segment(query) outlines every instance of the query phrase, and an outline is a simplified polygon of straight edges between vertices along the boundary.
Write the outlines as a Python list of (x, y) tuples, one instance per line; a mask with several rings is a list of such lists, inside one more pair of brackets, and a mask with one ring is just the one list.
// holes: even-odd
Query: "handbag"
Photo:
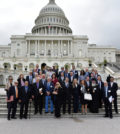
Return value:
[(87, 100), (91, 101), (92, 99), (92, 95), (88, 93), (85, 93), (84, 95), (84, 99)]

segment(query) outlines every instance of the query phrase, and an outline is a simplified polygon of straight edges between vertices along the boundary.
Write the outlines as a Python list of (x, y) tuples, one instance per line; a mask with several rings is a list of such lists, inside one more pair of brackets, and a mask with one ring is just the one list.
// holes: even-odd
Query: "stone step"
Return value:
[[(75, 114), (73, 113), (69, 115), (70, 114), (64, 114), (64, 116), (61, 112), (61, 117), (64, 118), (79, 118), (77, 117), (84, 118), (94, 118), (103, 117), (104, 116), (104, 112), (99, 113), (95, 114), (97, 113), (92, 114), (94, 113), (87, 113), (87, 115), (83, 115), (80, 113)], [(30, 114), (31, 118), (54, 118), (54, 114), (48, 113), (49, 114), (44, 114), (44, 112), (41, 116), (40, 114), (35, 115), (31, 114), (31, 116)], [(7, 114), (3, 113), (0, 113), (0, 118), (7, 118)], [(120, 114), (117, 114), (113, 113), (113, 117), (120, 117)], [(19, 113), (16, 114), (17, 118), (19, 118)], [(29, 112), (28, 114), (28, 119), (29, 117)]]
[[(0, 103), (0, 110), (2, 108), (6, 108), (7, 106), (7, 104), (5, 103)], [(120, 103), (118, 103), (118, 110), (120, 107)], [(31, 108), (34, 108), (34, 105), (32, 103)], [(18, 104), (18, 109), (20, 107)], [(114, 107), (114, 104), (111, 105)], [(70, 106), (73, 107), (73, 105)], [(104, 109), (104, 104), (103, 107)], [(49, 107), (50, 107), (50, 106), (49, 105)], [(67, 109), (67, 106), (66, 107)]]
[[(0, 108), (0, 113), (4, 113), (7, 114), (8, 110), (7, 108)], [(106, 110), (103, 108), (98, 110), (100, 111), (98, 112), (104, 112)], [(34, 108), (31, 108), (31, 113), (34, 113)], [(17, 110), (18, 114), (20, 110), (20, 109), (19, 107)], [(43, 113), (45, 113), (45, 109), (43, 109)], [(114, 112), (114, 108), (112, 108), (113, 113)], [(118, 108), (118, 111), (120, 111), (120, 108)], [(28, 108), (28, 110), (29, 110), (29, 109)], [(62, 109), (61, 110), (62, 112)], [(88, 111), (89, 111), (89, 110), (88, 109)]]

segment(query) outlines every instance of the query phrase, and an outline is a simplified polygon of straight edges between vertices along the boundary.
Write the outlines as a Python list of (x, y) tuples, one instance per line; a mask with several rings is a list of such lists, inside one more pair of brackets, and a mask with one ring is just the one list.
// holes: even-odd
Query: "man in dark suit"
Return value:
[[(73, 71), (70, 71), (69, 76), (69, 83), (72, 84), (74, 79), (75, 79)], [(77, 78), (76, 77), (76, 79), (77, 79)]]
[(29, 86), (32, 86), (33, 81), (33, 77), (32, 72), (31, 73), (30, 71), (28, 76), (26, 76), (26, 81), (28, 81)]
[(65, 80), (64, 73), (64, 72), (61, 72), (61, 73), (58, 80), (60, 83), (62, 87)]
[(117, 95), (118, 85), (115, 81), (114, 83), (114, 78), (112, 77), (111, 76), (109, 85), (113, 93), (114, 102), (113, 100), (115, 112), (118, 114), (118, 110), (117, 101)]
[(113, 93), (110, 87), (110, 85), (109, 87), (107, 82), (105, 82), (104, 85), (104, 87), (102, 91), (102, 96), (105, 108), (105, 117), (108, 117), (113, 118), (112, 111), (112, 105), (113, 97)]
[(90, 77), (90, 73), (88, 69), (88, 67), (85, 71), (85, 77)]
[(97, 82), (99, 90), (99, 108), (102, 108), (102, 91), (104, 87), (104, 83), (102, 82), (101, 77), (102, 76), (98, 75), (97, 80)]
[(63, 94), (62, 99), (63, 97), (62, 101), (63, 99), (63, 114), (67, 113), (66, 112), (66, 104), (68, 104), (68, 113), (71, 114), (71, 105), (72, 91), (72, 86), (69, 82), (69, 78), (67, 77), (66, 76), (63, 88)]
[(61, 71), (59, 71), (59, 76), (60, 78), (62, 71), (64, 74), (65, 70), (64, 72), (64, 67), (61, 67)]
[[(8, 119), (9, 121), (12, 117), (12, 119), (16, 119), (16, 115), (17, 105), (19, 96), (18, 92), (19, 94), (18, 87), (18, 82), (15, 82), (15, 85), (10, 87), (10, 89), (8, 91), (7, 102), (8, 100)], [(11, 111), (12, 109), (12, 113), (11, 115)]]
[(69, 77), (69, 73), (67, 68), (66, 67), (64, 74), (65, 78), (68, 77)]
[(87, 76), (85, 82), (86, 80), (86, 84), (89, 89), (90, 89), (92, 81), (91, 83), (91, 81), (89, 76)]
[(73, 65), (72, 68), (74, 78), (78, 79), (78, 72), (79, 71), (75, 70), (75, 65)]
[(36, 115), (38, 112), (38, 106), (39, 108), (39, 113), (42, 114), (43, 104), (44, 95), (45, 91), (44, 92), (45, 88), (44, 86), (46, 81), (44, 78), (45, 76), (43, 73), (42, 78), (43, 79), (39, 80), (39, 76), (36, 80), (36, 83), (34, 83), (33, 88), (34, 99), (35, 113)]
[[(21, 89), (19, 91), (19, 96), (20, 110), (20, 118), (21, 120), (24, 116), (25, 119), (27, 119), (28, 111), (29, 101), (32, 101), (32, 91), (28, 83), (28, 81), (25, 81), (25, 86), (21, 87)], [(25, 107), (24, 115), (23, 116), (23, 111)]]

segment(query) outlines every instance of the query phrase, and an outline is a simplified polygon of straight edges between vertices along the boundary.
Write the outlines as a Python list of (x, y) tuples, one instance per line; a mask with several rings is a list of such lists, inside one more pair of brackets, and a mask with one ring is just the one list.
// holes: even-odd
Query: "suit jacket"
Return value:
[(73, 72), (74, 78), (78, 79), (78, 71), (76, 70), (74, 71), (73, 69)]
[(65, 71), (64, 75), (65, 79), (67, 77), (69, 77), (69, 73), (66, 73)]
[(65, 73), (65, 71), (59, 71), (59, 75), (58, 73), (59, 77), (58, 75), (59, 78), (61, 76), (61, 72)]
[(28, 91), (26, 93), (25, 86), (21, 87), (21, 89), (19, 91), (19, 99), (23, 102), (27, 102), (30, 101), (28, 100), (32, 98), (32, 91), (29, 85), (28, 87)]
[(97, 80), (98, 87), (100, 92), (102, 92), (102, 91), (104, 87), (104, 84), (101, 80), (101, 88), (99, 82)]
[[(111, 95), (113, 98), (113, 93), (110, 87), (111, 86), (108, 86), (107, 97), (108, 99)], [(105, 86), (102, 90), (102, 97), (104, 101), (106, 97), (106, 89)]]
[(69, 82), (68, 85), (68, 86), (67, 88), (65, 81), (63, 87), (63, 92), (67, 97), (68, 95), (68, 97), (72, 95), (72, 86)]
[(114, 81), (112, 86), (111, 88), (111, 83), (108, 84), (111, 89), (113, 93), (113, 96), (116, 97), (117, 97), (118, 84), (115, 82)]
[(10, 99), (10, 98), (12, 95), (14, 100), (19, 98), (19, 88), (18, 91), (18, 98), (16, 98), (16, 93), (15, 86), (11, 86), (8, 91), (7, 98), (9, 101)]
[(37, 83), (34, 83), (33, 86), (33, 94), (35, 97), (35, 98), (39, 96), (43, 96), (38, 92), (40, 91), (38, 90), (42, 88), (42, 90), (44, 96), (45, 90), (45, 89), (41, 82), (39, 82), (39, 87), (37, 87)]
[(62, 80), (60, 76), (58, 80), (59, 81), (62, 87), (63, 87), (65, 79), (65, 76), (63, 80)]
[(69, 83), (72, 84), (75, 77), (73, 75), (73, 80), (71, 82), (71, 76), (69, 74)]
[(91, 85), (92, 83), (89, 79), (89, 85), (86, 80), (86, 84), (89, 89), (90, 87), (91, 89)]
[(45, 86), (45, 95), (47, 96), (46, 92), (50, 92), (50, 94), (51, 96), (54, 89), (54, 86), (52, 82), (50, 82), (50, 86), (48, 88), (47, 83), (46, 81)]
[(75, 86), (74, 88), (72, 85), (72, 94), (74, 97), (74, 98), (78, 97), (77, 98), (80, 96), (80, 85), (77, 85), (77, 87)]
[[(26, 79), (28, 82), (30, 86), (30, 81), (29, 77), (31, 76), (26, 76)], [(32, 77), (32, 83), (33, 81), (33, 75)]]

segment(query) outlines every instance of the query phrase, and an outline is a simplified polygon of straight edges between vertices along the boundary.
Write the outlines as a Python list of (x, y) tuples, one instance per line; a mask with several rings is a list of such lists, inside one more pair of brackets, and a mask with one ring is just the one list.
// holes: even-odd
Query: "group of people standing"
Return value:
[(72, 70), (69, 72), (67, 68), (62, 67), (60, 72), (54, 67), (53, 68), (53, 69), (46, 70), (46, 67), (39, 69), (39, 65), (37, 64), (35, 69), (32, 70), (26, 78), (25, 78), (23, 74), (20, 74), (18, 80), (13, 83), (13, 77), (9, 75), (9, 82), (7, 83), (5, 88), (7, 95), (8, 120), (12, 119), (16, 119), (16, 114), (18, 102), (20, 105), (20, 119), (24, 119), (23, 118), (27, 119), (28, 117), (28, 109), (29, 105), (33, 102), (34, 106), (34, 114), (43, 114), (43, 108), (45, 108), (45, 114), (49, 113), (49, 111), (52, 115), (54, 113), (57, 118), (61, 117), (61, 113), (66, 114), (66, 111), (69, 115), (72, 112), (76, 113), (81, 112), (81, 114), (87, 114), (89, 107), (89, 111), (93, 113), (98, 113), (100, 107), (101, 109), (104, 103), (105, 111), (105, 117), (109, 117), (111, 118), (113, 117), (112, 110), (112, 103), (114, 103), (115, 112), (118, 114), (117, 101), (117, 94), (118, 86), (116, 82), (114, 82), (114, 78), (110, 76), (107, 78), (106, 82), (103, 82), (100, 75), (98, 74), (97, 70), (93, 69), (90, 72), (88, 69), (80, 71), (80, 75), (79, 73), (75, 68), (75, 66), (72, 66)]

